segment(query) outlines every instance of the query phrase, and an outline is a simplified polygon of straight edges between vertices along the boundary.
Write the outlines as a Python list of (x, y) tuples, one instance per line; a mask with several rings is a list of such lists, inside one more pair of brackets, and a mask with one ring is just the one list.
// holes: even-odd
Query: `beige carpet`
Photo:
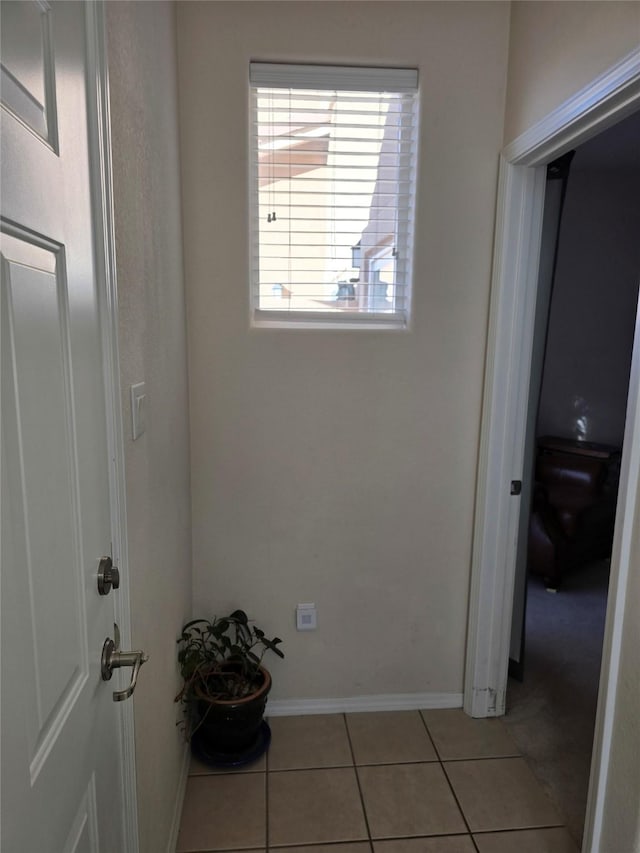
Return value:
[(609, 561), (599, 561), (577, 570), (567, 578), (561, 590), (555, 594), (547, 592), (539, 578), (530, 578), (528, 588), (524, 682), (509, 680), (505, 722), (536, 776), (565, 817), (568, 829), (579, 844), (582, 840), (594, 729), (609, 572)]

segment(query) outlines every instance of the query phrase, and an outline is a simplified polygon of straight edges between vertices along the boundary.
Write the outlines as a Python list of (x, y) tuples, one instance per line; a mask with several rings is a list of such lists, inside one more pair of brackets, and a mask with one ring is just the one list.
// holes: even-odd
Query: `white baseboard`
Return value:
[(463, 707), (463, 693), (416, 693), (414, 694), (387, 694), (339, 698), (274, 700), (268, 702), (266, 712), (267, 717), (355, 712), (362, 712), (457, 708)]
[(181, 770), (177, 789), (173, 816), (167, 849), (167, 853), (175, 853), (177, 844), (181, 820), (189, 769), (191, 752), (188, 745), (185, 745)]

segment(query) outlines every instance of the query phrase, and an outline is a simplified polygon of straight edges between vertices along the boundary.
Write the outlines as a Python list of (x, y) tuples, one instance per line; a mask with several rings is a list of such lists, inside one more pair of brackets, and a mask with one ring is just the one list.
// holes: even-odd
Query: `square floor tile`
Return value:
[(351, 766), (353, 762), (344, 718), (342, 714), (322, 715), (296, 716), (270, 718), (269, 723), (272, 733), (272, 738), (268, 758), (268, 770), (283, 770)]
[(362, 840), (367, 838), (366, 826), (354, 768), (336, 768), (332, 769), (302, 770), (268, 773), (269, 846), (298, 845)]
[(177, 853), (184, 851), (208, 851), (265, 847), (266, 841), (266, 774), (244, 774), (208, 776), (193, 776), (188, 778), (181, 825), (177, 846)]
[(373, 845), (374, 853), (477, 853), (470, 835), (453, 835), (451, 836), (425, 837), (420, 838), (384, 841), (376, 841)]
[(357, 842), (330, 844), (319, 844), (307, 846), (292, 846), (276, 848), (271, 846), (270, 851), (281, 853), (371, 853), (370, 843), (367, 840), (362, 842)]
[(366, 812), (372, 838), (379, 839), (386, 838), (463, 833), (467, 830), (441, 766), (436, 763), (385, 765), (359, 767), (358, 771)]
[(527, 830), (484, 834), (474, 836), (477, 847), (480, 853), (512, 853), (516, 851), (520, 853), (579, 853), (578, 847), (565, 828), (550, 828), (544, 829)]
[(497, 719), (473, 719), (461, 709), (438, 709), (421, 711), (441, 760), (488, 758), (519, 756), (520, 752), (503, 722)]
[(418, 711), (403, 711), (399, 712), (379, 712), (347, 714), (346, 719), (356, 764), (360, 765), (373, 764), (436, 761), (437, 756)]
[(522, 758), (505, 758), (470, 761), (445, 762), (444, 767), (472, 832), (477, 832), (510, 829), (519, 829), (559, 825), (563, 822), (552, 804)]
[(237, 773), (264, 772), (266, 769), (266, 755), (262, 755), (257, 761), (241, 767), (227, 768), (229, 769), (213, 767), (202, 762), (194, 756), (191, 757), (189, 772), (190, 777), (191, 776)]
[(556, 827), (552, 829), (523, 829), (512, 832), (489, 832), (474, 836), (476, 844), (480, 853), (512, 853), (516, 850), (520, 853), (579, 853), (578, 846), (564, 827)]

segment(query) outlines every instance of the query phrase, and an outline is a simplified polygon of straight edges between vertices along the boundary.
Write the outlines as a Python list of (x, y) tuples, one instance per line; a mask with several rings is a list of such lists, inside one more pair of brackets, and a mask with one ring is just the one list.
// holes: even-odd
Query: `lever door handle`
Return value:
[(115, 669), (123, 667), (133, 667), (131, 680), (127, 688), (123, 690), (113, 692), (113, 700), (117, 702), (126, 700), (132, 695), (135, 689), (140, 668), (150, 658), (142, 651), (128, 651), (124, 652), (119, 650), (119, 643), (120, 639), (118, 626), (114, 624), (114, 632), (115, 640), (107, 637), (103, 646), (101, 660), (101, 676), (104, 681), (110, 680)]

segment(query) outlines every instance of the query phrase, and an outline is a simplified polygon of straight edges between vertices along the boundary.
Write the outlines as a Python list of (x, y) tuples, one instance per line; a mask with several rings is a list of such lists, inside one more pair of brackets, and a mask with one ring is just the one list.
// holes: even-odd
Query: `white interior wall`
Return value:
[[(509, 11), (505, 3), (257, 3), (178, 3), (180, 117), (186, 276), (189, 326), (195, 615), (209, 615), (242, 605), (268, 631), (283, 637), (286, 660), (271, 662), (275, 683), (272, 698), (283, 700), (407, 693), (461, 694), (462, 685), (473, 509), (494, 218), (498, 153), (502, 140)], [(421, 83), (420, 173), (418, 182), (414, 314), (411, 332), (257, 330), (249, 329), (248, 178), (248, 71), (250, 59), (418, 66)], [(295, 633), (294, 608), (299, 601), (315, 601), (320, 623), (315, 633)]]
[(509, 143), (631, 52), (640, 45), (640, 3), (615, 0), (555, 0), (551, 2), (536, 0), (518, 0), (511, 3), (511, 17), (507, 104), (505, 119), (505, 144)]
[(615, 159), (598, 166), (590, 165), (588, 147), (578, 149), (570, 172), (560, 235), (557, 265), (549, 321), (545, 366), (538, 420), (538, 435), (556, 435), (622, 446), (640, 270), (640, 145), (638, 141), (637, 165), (617, 163)]
[[(179, 788), (185, 746), (176, 727), (177, 711), (173, 701), (178, 688), (175, 639), (191, 610), (191, 552), (186, 331), (183, 283), (177, 125), (174, 5), (163, 2), (106, 3), (111, 97), (115, 223), (119, 304), (119, 338), (125, 445), (126, 489), (133, 648), (143, 648), (151, 657), (141, 672), (135, 695), (135, 732), (141, 853), (160, 853), (167, 849)], [(130, 428), (129, 385), (146, 381), (146, 432), (133, 443)]]

